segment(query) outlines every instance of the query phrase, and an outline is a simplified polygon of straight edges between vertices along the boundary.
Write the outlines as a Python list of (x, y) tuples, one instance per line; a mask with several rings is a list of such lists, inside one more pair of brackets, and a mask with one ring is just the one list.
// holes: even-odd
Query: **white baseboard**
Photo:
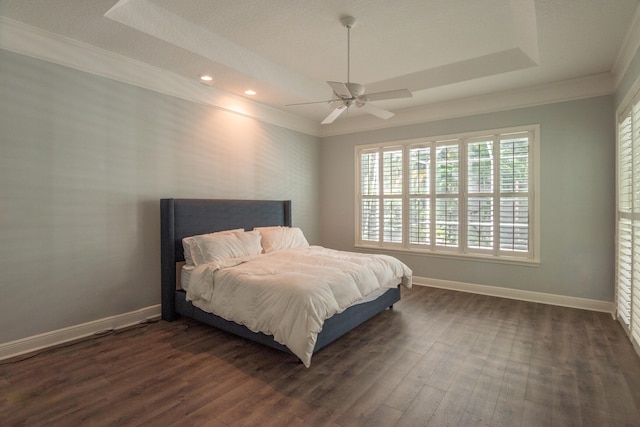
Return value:
[(498, 297), (567, 307), (615, 314), (615, 304), (611, 301), (596, 300), (530, 291), (519, 290), (499, 287), (435, 279), (413, 276), (413, 283), (416, 285), (426, 286)]
[(29, 337), (6, 343), (0, 344), (0, 360), (1, 360), (76, 340), (90, 336), (100, 332), (120, 329), (126, 327), (137, 324), (143, 321), (160, 317), (161, 306), (159, 304), (138, 310), (85, 323)]
[[(65, 328), (21, 339), (6, 343), (0, 344), (0, 360), (39, 350), (90, 336), (99, 332), (119, 329), (139, 323), (143, 321), (159, 317), (161, 308), (159, 304), (131, 312)], [(435, 279), (414, 276), (412, 282), (416, 285), (425, 286), (526, 301), (610, 313), (616, 312), (614, 302), (589, 299), (498, 287)]]

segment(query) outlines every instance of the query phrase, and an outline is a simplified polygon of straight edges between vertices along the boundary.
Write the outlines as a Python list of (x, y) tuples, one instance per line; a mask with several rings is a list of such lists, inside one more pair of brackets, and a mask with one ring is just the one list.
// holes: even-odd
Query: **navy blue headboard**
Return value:
[(166, 320), (172, 320), (176, 317), (174, 309), (176, 282), (176, 263), (184, 260), (182, 239), (189, 236), (231, 229), (242, 228), (248, 231), (255, 227), (280, 225), (285, 226), (291, 226), (291, 201), (252, 200), (204, 199), (161, 199), (161, 244), (162, 318)]

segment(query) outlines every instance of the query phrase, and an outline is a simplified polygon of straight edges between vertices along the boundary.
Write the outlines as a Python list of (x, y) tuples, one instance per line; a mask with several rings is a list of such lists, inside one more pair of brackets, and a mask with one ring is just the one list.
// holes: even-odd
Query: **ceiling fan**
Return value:
[(369, 103), (369, 101), (375, 101), (404, 98), (412, 97), (412, 93), (407, 89), (402, 89), (366, 94), (364, 85), (350, 81), (350, 31), (355, 24), (355, 18), (348, 16), (342, 16), (340, 20), (341, 24), (347, 28), (348, 37), (347, 56), (347, 83), (339, 82), (327, 81), (328, 85), (332, 88), (335, 98), (329, 100), (294, 104), (289, 104), (286, 106), (306, 105), (320, 103), (329, 103), (335, 107), (330, 113), (321, 123), (326, 124), (332, 123), (345, 111), (353, 105), (364, 110), (366, 112), (382, 119), (389, 119), (395, 114)]

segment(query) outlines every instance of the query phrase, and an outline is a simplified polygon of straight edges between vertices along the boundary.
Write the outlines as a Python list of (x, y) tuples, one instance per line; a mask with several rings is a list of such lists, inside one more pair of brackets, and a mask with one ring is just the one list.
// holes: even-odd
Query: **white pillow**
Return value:
[(276, 226), (274, 227), (257, 227), (253, 230), (258, 230), (262, 237), (262, 246), (264, 253), (267, 253), (278, 250), (291, 249), (308, 248), (309, 244), (300, 228), (296, 227), (288, 227)]
[(182, 239), (184, 256), (187, 265), (198, 265), (203, 263), (203, 258), (198, 243), (201, 240), (215, 235), (235, 233), (244, 233), (244, 229), (240, 228), (240, 229), (227, 230), (205, 234), (186, 237)]
[(218, 261), (227, 259), (261, 254), (262, 248), (260, 243), (261, 239), (260, 233), (256, 231), (239, 233), (230, 233), (211, 236), (200, 240), (198, 244), (203, 258), (203, 263)]

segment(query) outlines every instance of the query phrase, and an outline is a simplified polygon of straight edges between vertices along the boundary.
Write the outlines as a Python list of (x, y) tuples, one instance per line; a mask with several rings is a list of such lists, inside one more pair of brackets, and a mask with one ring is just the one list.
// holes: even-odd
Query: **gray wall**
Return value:
[(324, 138), (321, 145), (322, 185), (322, 241), (325, 246), (346, 250), (354, 250), (354, 220), (355, 198), (354, 145), (449, 134), (530, 124), (541, 124), (540, 166), (540, 253), (541, 263), (538, 267), (522, 266), (397, 253), (391, 253), (408, 264), (415, 276), (600, 300), (612, 301), (614, 296), (614, 255), (615, 150), (614, 101), (612, 95), (588, 99), (400, 127)]
[(0, 343), (95, 320), (160, 303), (159, 199), (165, 197), (190, 198), (292, 199), (294, 225), (301, 226), (311, 243), (320, 243), (319, 214), (319, 139), (214, 108), (185, 101), (67, 68), (0, 50), (0, 290)]
[(400, 254), (395, 254), (409, 264), (417, 276), (605, 300), (613, 300), (614, 172), (614, 109), (640, 74), (638, 53), (614, 97), (604, 97), (326, 138), (322, 140), (218, 109), (185, 101), (12, 53), (0, 49), (0, 322), (5, 326), (0, 332), (1, 343), (159, 304), (159, 199), (163, 197), (244, 198), (293, 199), (294, 224), (303, 228), (311, 243), (352, 251), (354, 239), (354, 145), (536, 123), (541, 124), (541, 266), (528, 267)]

